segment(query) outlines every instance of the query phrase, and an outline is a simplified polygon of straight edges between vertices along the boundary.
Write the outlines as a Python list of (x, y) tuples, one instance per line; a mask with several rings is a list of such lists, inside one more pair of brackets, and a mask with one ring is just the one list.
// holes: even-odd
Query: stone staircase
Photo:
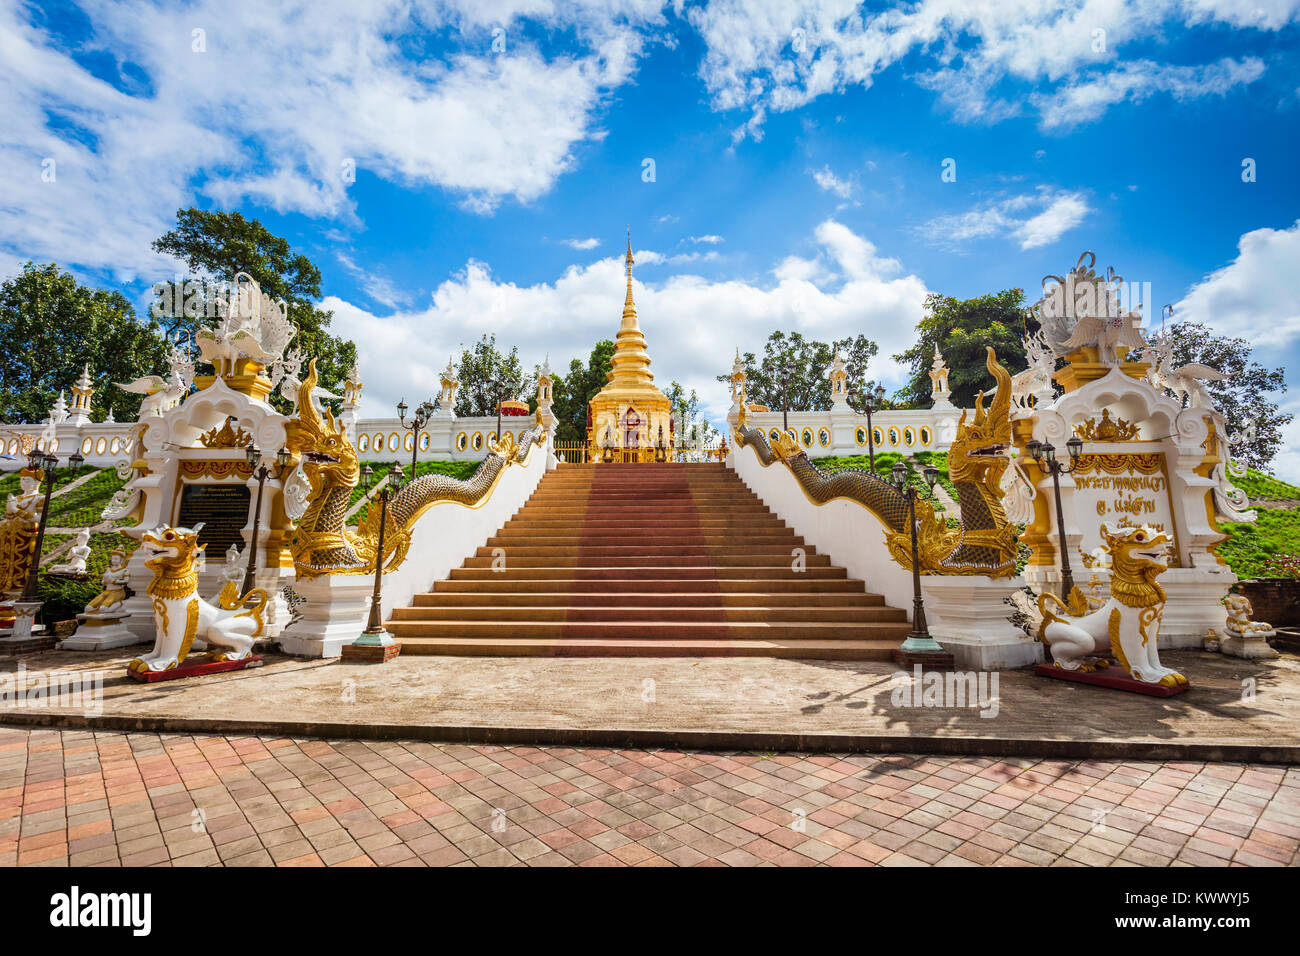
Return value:
[[(548, 473), (524, 507), (462, 567), (393, 615), (386, 625), (408, 654), (527, 656), (758, 656), (837, 659), (888, 659), (910, 630), (903, 610), (890, 607), (797, 536), (724, 465), (565, 465)], [(806, 569), (796, 571), (793, 550), (804, 548)]]

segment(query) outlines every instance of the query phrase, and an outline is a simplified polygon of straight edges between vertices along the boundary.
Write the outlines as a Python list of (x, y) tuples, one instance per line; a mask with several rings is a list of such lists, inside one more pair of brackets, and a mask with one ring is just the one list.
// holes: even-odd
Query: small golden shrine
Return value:
[(632, 278), (633, 257), (629, 233), (626, 257), (627, 290), (621, 324), (615, 342), (615, 350), (605, 386), (589, 403), (587, 438), (595, 459), (605, 461), (652, 461), (664, 458), (664, 451), (671, 449), (673, 440), (670, 401), (653, 383), (646, 341), (640, 329), (633, 297)]

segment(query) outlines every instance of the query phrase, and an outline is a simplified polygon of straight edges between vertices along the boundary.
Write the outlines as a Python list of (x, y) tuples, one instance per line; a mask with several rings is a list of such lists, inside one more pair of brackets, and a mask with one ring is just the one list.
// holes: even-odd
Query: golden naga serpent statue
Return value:
[[(949, 478), (956, 487), (961, 526), (949, 528), (926, 499), (916, 498), (918, 556), (923, 574), (1009, 576), (1014, 573), (1017, 556), (1017, 528), (1007, 520), (1001, 501), (1000, 479), (1010, 462), (1004, 453), (1011, 440), (1010, 411), (1011, 375), (997, 361), (993, 347), (987, 350), (987, 367), (997, 383), (997, 390), (987, 410), (983, 407), (984, 393), (978, 395), (972, 420), (968, 422), (964, 409), (948, 457)], [(785, 463), (810, 499), (820, 505), (841, 498), (857, 501), (886, 524), (886, 545), (893, 560), (911, 570), (911, 540), (907, 525), (908, 506), (905, 497), (888, 482), (866, 471), (850, 470), (827, 475), (814, 464), (793, 438), (784, 433), (771, 445), (761, 431), (746, 426), (746, 405), (742, 396), (740, 424), (736, 431), (737, 444), (752, 447), (765, 467), (779, 460)]]
[[(314, 359), (298, 394), (299, 417), (289, 423), (289, 449), (302, 457), (302, 466), (311, 487), (306, 508), (288, 545), (299, 577), (305, 578), (328, 574), (373, 574), (376, 567), (381, 509), (372, 503), (355, 532), (346, 529), (345, 520), (361, 469), (355, 449), (328, 408), (322, 416), (315, 408), (310, 395), (318, 380)], [(499, 442), (488, 440), (489, 453), (472, 477), (462, 480), (442, 475), (424, 475), (402, 488), (388, 503), (382, 560), (385, 573), (398, 567), (405, 558), (416, 521), (433, 505), (448, 501), (474, 508), (490, 495), (509, 464), (524, 464), (532, 448), (544, 444), (546, 431), (537, 424), (516, 443), (513, 433), (505, 432)]]

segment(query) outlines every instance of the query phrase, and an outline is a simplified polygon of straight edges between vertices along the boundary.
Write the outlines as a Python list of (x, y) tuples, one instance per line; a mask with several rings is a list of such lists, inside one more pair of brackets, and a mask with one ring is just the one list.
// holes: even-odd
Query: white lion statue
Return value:
[(196, 639), (203, 640), (209, 648), (208, 657), (212, 661), (243, 660), (249, 657), (255, 642), (265, 631), (264, 613), (268, 602), (265, 589), (253, 589), (240, 597), (235, 581), (227, 582), (214, 605), (197, 595), (198, 572), (202, 562), (203, 549), (196, 542), (201, 524), (192, 529), (177, 527), (161, 527), (143, 535), (141, 545), (148, 557), (144, 564), (155, 573), (147, 591), (153, 602), (156, 632), (155, 644), (151, 652), (130, 662), (127, 669), (136, 673), (166, 671), (185, 662)]
[(1167, 595), (1155, 579), (1166, 569), (1170, 537), (1149, 526), (1112, 528), (1102, 525), (1103, 548), (1110, 558), (1110, 598), (1098, 609), (1090, 612), (1086, 595), (1076, 586), (1068, 597), (1068, 605), (1049, 592), (1038, 596), (1038, 609), (1042, 617), (1037, 633), (1049, 648), (1056, 667), (1087, 672), (1109, 665), (1109, 661), (1090, 656), (1112, 653), (1131, 676), (1139, 681), (1173, 687), (1187, 684), (1185, 676), (1160, 664), (1157, 647), (1159, 626)]

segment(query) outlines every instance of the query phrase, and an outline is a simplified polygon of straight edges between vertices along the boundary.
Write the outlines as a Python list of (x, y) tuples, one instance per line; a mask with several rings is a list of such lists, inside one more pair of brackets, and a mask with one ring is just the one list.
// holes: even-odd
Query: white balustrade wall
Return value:
[[(496, 432), (497, 420), (494, 416), (465, 418), (435, 419), (417, 433), (400, 425), (397, 418), (356, 420), (350, 423), (349, 431), (361, 461), (410, 462), (414, 442), (419, 442), (419, 460), (482, 460), (488, 453), (487, 442)], [(131, 433), (136, 423), (109, 422), (77, 424), (66, 423), (52, 427), (48, 424), (0, 425), (0, 470), (13, 471), (27, 464), (23, 451), (24, 437), (37, 448), (65, 458), (79, 450), (88, 467), (108, 467), (124, 462), (129, 464), (133, 444)], [(534, 423), (536, 418), (529, 416), (502, 416), (501, 431), (514, 433), (518, 440)], [(274, 449), (262, 449), (264, 454), (274, 453)]]
[[(497, 431), (496, 417), (435, 417), (416, 434), (395, 419), (344, 419), (360, 460), (409, 463), (414, 445), (418, 442), (420, 460), (482, 460), (488, 453), (487, 442)], [(75, 424), (67, 422), (52, 427), (48, 424), (0, 425), (0, 470), (13, 471), (25, 464), (22, 435), (35, 440), (35, 446), (64, 458), (79, 450), (89, 467), (108, 467), (130, 461), (134, 423), (112, 422)], [(872, 416), (874, 451), (910, 454), (920, 451), (946, 452), (954, 436), (960, 411), (950, 406), (943, 408), (880, 411)], [(868, 450), (866, 417), (846, 409), (788, 413), (789, 431), (811, 457), (865, 455)], [(749, 412), (749, 425), (763, 430), (772, 440), (783, 428), (782, 412)], [(521, 437), (535, 421), (534, 416), (502, 416), (501, 428)], [(276, 450), (262, 449), (265, 455)]]
[(11, 471), (27, 465), (23, 452), (24, 437), (29, 442), (34, 441), (34, 447), (66, 459), (79, 450), (89, 466), (104, 467), (128, 460), (132, 446), (131, 432), (136, 423), (88, 423), (82, 424), (66, 423), (52, 427), (47, 424), (0, 425), (0, 454), (5, 462), (3, 469)]
[[(897, 452), (907, 455), (922, 451), (946, 452), (955, 437), (960, 410), (949, 406), (940, 408), (879, 411), (871, 416), (871, 444), (876, 452)], [(869, 450), (867, 417), (846, 408), (821, 411), (788, 413), (788, 430), (798, 444), (811, 457), (867, 455)], [(747, 425), (765, 432), (769, 441), (775, 440), (785, 426), (781, 411), (748, 412)]]

